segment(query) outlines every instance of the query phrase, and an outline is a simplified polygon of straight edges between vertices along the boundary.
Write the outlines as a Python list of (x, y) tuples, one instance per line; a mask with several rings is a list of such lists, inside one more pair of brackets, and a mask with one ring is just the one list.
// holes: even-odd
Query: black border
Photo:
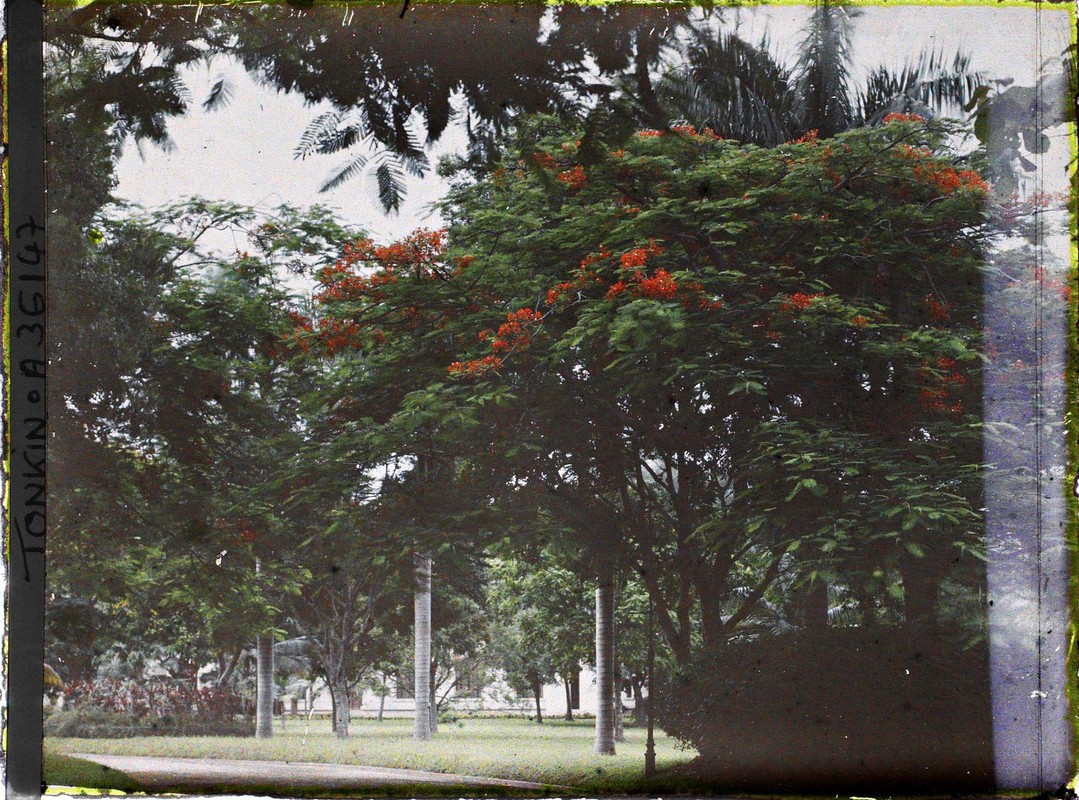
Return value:
[(7, 89), (6, 93), (7, 175), (7, 344), (6, 427), (8, 540), (6, 765), (5, 786), (8, 799), (38, 798), (43, 794), (42, 764), (45, 550), (46, 351), (45, 342), (46, 300), (43, 43), (44, 8), (41, 0), (7, 0), (5, 7)]

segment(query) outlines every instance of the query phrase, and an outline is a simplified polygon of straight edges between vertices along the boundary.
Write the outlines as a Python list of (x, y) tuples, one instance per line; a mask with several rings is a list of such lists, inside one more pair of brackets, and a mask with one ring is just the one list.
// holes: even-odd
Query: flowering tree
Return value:
[(519, 156), (456, 188), (446, 203), (449, 231), (422, 231), (389, 248), (358, 241), (335, 267), (321, 273), (323, 318), (301, 322), (301, 336), (331, 352), (362, 354), (371, 412), (428, 454), (413, 464), (442, 474), (440, 510), (476, 514), (462, 498), (503, 498), (501, 524), (528, 533), (527, 515), (541, 512), (586, 546), (599, 579), (598, 634), (613, 607), (609, 589), (619, 564), (639, 572), (676, 661), (687, 663), (698, 635), (706, 645), (734, 638), (757, 620), (763, 608), (790, 606), (792, 589), (827, 574), (864, 620), (932, 618), (940, 579), (974, 569), (978, 530), (980, 233), (987, 184), (946, 146), (948, 129), (912, 115), (892, 115), (881, 128), (857, 130), (824, 142), (811, 135), (772, 150), (745, 147), (690, 128), (639, 131), (623, 148), (583, 152), (557, 123), (537, 120), (519, 136)]
[(987, 184), (944, 146), (946, 130), (914, 116), (892, 115), (881, 128), (847, 133), (825, 143), (812, 136), (772, 150), (742, 147), (690, 128), (639, 132), (626, 146), (585, 165), (564, 135), (537, 139), (522, 159), (456, 191), (449, 204), (458, 259), (473, 257), (466, 270), (498, 303), (467, 354), (447, 366), (449, 375), (527, 403), (536, 458), (516, 461), (522, 479), (548, 486), (558, 502), (577, 492), (595, 506), (584, 527), (640, 571), (659, 609), (659, 623), (677, 657), (688, 658), (696, 624), (707, 642), (730, 638), (755, 613), (762, 598), (799, 559), (816, 572), (840, 573), (868, 619), (890, 612), (886, 584), (901, 585), (902, 606), (890, 610), (911, 619), (933, 614), (936, 588), (955, 557), (967, 565), (978, 533), (980, 236)]

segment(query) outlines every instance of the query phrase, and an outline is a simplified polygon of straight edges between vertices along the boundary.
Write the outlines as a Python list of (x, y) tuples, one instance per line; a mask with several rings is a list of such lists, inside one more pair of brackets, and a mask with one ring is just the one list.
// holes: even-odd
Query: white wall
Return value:
[[(534, 699), (530, 696), (517, 697), (500, 679), (496, 679), (492, 684), (485, 688), (480, 698), (467, 698), (453, 699), (451, 693), (451, 705), (453, 709), (465, 712), (518, 713), (524, 716), (532, 716), (535, 712)], [(542, 692), (541, 707), (545, 717), (562, 718), (566, 712), (566, 698), (564, 685), (560, 682), (546, 685)], [(580, 674), (580, 708), (574, 710), (574, 714), (595, 715), (597, 707), (597, 695), (595, 673), (586, 667)], [(385, 699), (383, 711), (386, 718), (413, 717), (415, 701), (411, 698), (398, 698), (392, 694)], [(352, 711), (354, 716), (372, 717), (377, 715), (381, 699), (370, 689), (364, 689), (361, 698), (353, 698)], [(313, 708), (316, 715), (329, 714), (331, 709), (330, 691), (319, 681), (315, 686)], [(623, 705), (631, 709), (634, 704), (633, 699), (622, 695)], [(298, 712), (304, 713), (308, 710), (302, 697), (298, 701)], [(291, 709), (290, 698), (286, 696), (285, 709)]]

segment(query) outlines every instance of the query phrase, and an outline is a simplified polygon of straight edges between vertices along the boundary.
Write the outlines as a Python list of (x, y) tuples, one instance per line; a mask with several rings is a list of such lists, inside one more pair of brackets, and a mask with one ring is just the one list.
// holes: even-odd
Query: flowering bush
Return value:
[(159, 679), (140, 681), (105, 679), (98, 681), (73, 681), (64, 687), (65, 708), (93, 708), (139, 719), (152, 717), (160, 719), (194, 717), (205, 720), (221, 720), (230, 719), (242, 711), (243, 703), (241, 696), (230, 688), (209, 687), (195, 688), (189, 684)]

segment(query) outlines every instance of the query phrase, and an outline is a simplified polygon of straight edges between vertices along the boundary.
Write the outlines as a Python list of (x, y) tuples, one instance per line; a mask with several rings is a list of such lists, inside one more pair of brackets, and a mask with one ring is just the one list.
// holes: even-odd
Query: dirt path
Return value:
[(400, 784), (439, 785), (496, 786), (520, 789), (543, 790), (550, 787), (538, 783), (413, 770), (306, 762), (181, 758), (171, 757), (126, 756), (71, 753), (73, 757), (88, 760), (123, 772), (148, 788), (161, 788), (180, 785), (195, 787), (261, 785), (343, 788), (374, 788)]

